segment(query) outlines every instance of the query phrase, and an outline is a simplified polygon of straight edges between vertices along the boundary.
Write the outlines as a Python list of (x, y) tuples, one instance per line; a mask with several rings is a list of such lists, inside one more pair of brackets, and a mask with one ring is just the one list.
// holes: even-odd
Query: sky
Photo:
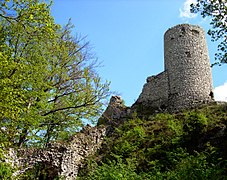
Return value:
[[(194, 0), (55, 0), (51, 11), (56, 23), (63, 25), (67, 23), (70, 18), (75, 27), (72, 33), (74, 35), (80, 34), (82, 36), (87, 36), (87, 39), (90, 43), (93, 52), (102, 64), (102, 67), (96, 69), (102, 78), (111, 82), (110, 88), (115, 94), (120, 95), (127, 105), (130, 106), (136, 101), (140, 94), (148, 76), (155, 75), (164, 70), (164, 33), (170, 28), (178, 24), (186, 23), (199, 25), (208, 31), (209, 27), (209, 19), (202, 19), (200, 16), (190, 13), (189, 6)], [(227, 65), (212, 67), (212, 71), (215, 100), (227, 101)], [(211, 42), (210, 37), (207, 36), (208, 49), (211, 63), (214, 63), (214, 57), (217, 47), (217, 43)]]

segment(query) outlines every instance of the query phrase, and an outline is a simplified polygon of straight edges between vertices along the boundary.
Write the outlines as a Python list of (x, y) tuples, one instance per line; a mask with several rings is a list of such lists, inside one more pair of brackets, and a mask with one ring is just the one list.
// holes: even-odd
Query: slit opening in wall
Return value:
[(188, 58), (192, 57), (191, 56), (191, 55), (190, 51), (186, 51), (185, 53)]
[(199, 35), (199, 31), (198, 30), (194, 30), (193, 28), (192, 33), (192, 34), (198, 36)]
[(210, 95), (211, 99), (214, 99), (214, 95), (213, 91), (210, 91), (209, 97)]
[(182, 34), (184, 35), (186, 32), (186, 30), (183, 26), (181, 29)]

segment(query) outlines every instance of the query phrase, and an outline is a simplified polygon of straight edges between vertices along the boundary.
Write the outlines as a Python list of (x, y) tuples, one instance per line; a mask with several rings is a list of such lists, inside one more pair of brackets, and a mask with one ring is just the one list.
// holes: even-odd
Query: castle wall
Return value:
[(168, 76), (166, 71), (163, 72), (155, 76), (152, 76), (147, 78), (147, 82), (144, 86), (142, 92), (139, 97), (137, 101), (137, 103), (142, 103), (142, 105), (152, 107), (160, 107), (166, 104), (168, 100)]
[(178, 25), (170, 29), (165, 33), (164, 40), (165, 71), (169, 72), (168, 73), (169, 85), (169, 109), (178, 110), (187, 107), (193, 106), (196, 104), (212, 100), (212, 83), (210, 63), (209, 61), (208, 52), (205, 36), (203, 29), (198, 26), (196, 26), (185, 24), (181, 24), (183, 25)]
[(106, 136), (106, 126), (92, 127), (88, 125), (81, 130), (82, 131), (77, 133), (73, 136), (71, 138), (68, 142), (56, 143), (50, 143), (47, 148), (36, 148), (28, 149), (30, 148), (22, 149), (17, 150), (11, 149), (9, 154), (6, 158), (7, 162), (11, 163), (13, 167), (18, 168), (18, 170), (12, 175), (15, 177), (26, 172), (26, 171), (35, 167), (39, 164), (41, 167), (46, 166), (46, 173), (47, 179), (55, 179), (58, 175), (66, 180), (75, 180), (77, 176), (79, 168), (83, 167), (85, 159), (89, 156), (94, 154), (101, 146), (105, 136)]
[(175, 111), (196, 106), (196, 105), (209, 102), (213, 100), (213, 91), (212, 78), (207, 46), (205, 36), (204, 30), (198, 26), (186, 24), (180, 24), (169, 29), (164, 36), (164, 49), (165, 71), (155, 76), (148, 77), (147, 82), (144, 86), (142, 92), (133, 107), (140, 105), (147, 107), (155, 107), (159, 109), (167, 108), (170, 111)]

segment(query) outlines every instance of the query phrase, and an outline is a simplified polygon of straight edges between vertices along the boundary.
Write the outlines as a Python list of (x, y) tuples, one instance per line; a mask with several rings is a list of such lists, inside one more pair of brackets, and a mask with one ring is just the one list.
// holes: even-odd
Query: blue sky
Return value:
[[(63, 0), (54, 0), (54, 4), (52, 8), (52, 13), (56, 22), (62, 25), (67, 24), (69, 17), (75, 26), (73, 34), (80, 34), (86, 36), (92, 47), (94, 52), (103, 66), (97, 70), (103, 79), (111, 81), (111, 90), (118, 92), (129, 106), (133, 104), (141, 92), (147, 77), (152, 75), (156, 75), (164, 70), (164, 62), (163, 37), (166, 30), (171, 27), (177, 24), (186, 23), (200, 25), (207, 31), (209, 27), (209, 19), (203, 20), (198, 16), (193, 15), (189, 13), (189, 4), (194, 0)], [(227, 65), (212, 68), (215, 97), (219, 100), (227, 100)], [(207, 36), (208, 47), (211, 63), (214, 62), (214, 54), (216, 50), (216, 44), (211, 42), (209, 36)]]

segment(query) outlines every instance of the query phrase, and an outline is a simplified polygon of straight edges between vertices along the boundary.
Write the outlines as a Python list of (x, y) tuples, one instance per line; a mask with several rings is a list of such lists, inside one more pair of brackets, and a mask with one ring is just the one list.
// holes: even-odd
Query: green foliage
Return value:
[(218, 179), (222, 180), (226, 179), (225, 169), (226, 165), (223, 168), (220, 164), (216, 165), (209, 163), (207, 157), (204, 153), (198, 154), (194, 156), (190, 155), (183, 153), (184, 154), (177, 154), (181, 156), (179, 161), (173, 170), (168, 170), (164, 172), (160, 171), (160, 168), (156, 167), (152, 169), (152, 171), (146, 173), (142, 172), (137, 173), (136, 168), (136, 162), (128, 162), (124, 163), (119, 157), (117, 161), (113, 160), (106, 163), (102, 163), (99, 167), (94, 161), (93, 166), (97, 166), (85, 176), (80, 177), (77, 179), (84, 180), (93, 180), (91, 179), (98, 180), (115, 180), (122, 179), (129, 180), (127, 179), (138, 180), (145, 180), (143, 179), (155, 180), (159, 179), (179, 180), (183, 179), (188, 180), (194, 179), (197, 180), (208, 180), (206, 179), (214, 180)]
[(80, 179), (164, 179), (178, 180), (183, 179), (225, 179), (226, 175), (227, 160), (226, 149), (226, 132), (220, 136), (215, 135), (222, 131), (222, 127), (226, 127), (227, 120), (226, 105), (217, 106), (215, 105), (175, 114), (158, 114), (143, 120), (136, 118), (127, 121), (116, 129), (115, 133), (110, 136), (112, 137), (107, 138), (103, 147), (97, 156), (102, 158), (97, 160), (97, 162), (93, 161), (88, 165), (86, 170), (81, 170), (79, 175)]
[(221, 63), (227, 63), (227, 40), (226, 36), (227, 32), (227, 7), (226, 0), (210, 0), (212, 1), (204, 0), (197, 0), (197, 3), (191, 5), (191, 11), (194, 13), (200, 13), (203, 18), (210, 17), (211, 19), (210, 26), (211, 24), (211, 29), (209, 29), (208, 33), (211, 37), (213, 42), (214, 41), (218, 41), (219, 42), (218, 46), (218, 50), (216, 54), (215, 55), (215, 60), (218, 61), (212, 65), (218, 64), (221, 65)]
[(194, 136), (191, 138), (196, 138), (196, 136), (198, 136), (205, 131), (208, 124), (206, 116), (204, 114), (193, 111), (192, 112), (186, 113), (184, 119), (185, 122), (183, 128), (185, 132), (186, 136), (187, 135), (191, 134), (189, 135)]
[[(97, 169), (93, 169), (93, 171), (90, 171), (87, 177), (80, 177), (77, 179), (97, 180), (116, 180), (123, 179), (121, 180), (136, 179), (140, 179), (138, 175), (135, 172), (135, 167), (134, 163), (129, 160), (125, 163), (123, 163), (121, 158), (118, 157), (117, 160), (109, 161), (106, 163), (104, 163), (99, 167)], [(94, 166), (95, 162), (93, 165)]]
[(2, 143), (0, 145), (0, 179), (12, 179), (12, 175), (15, 169), (16, 168), (13, 168), (10, 164), (10, 163), (5, 162), (5, 155), (7, 154), (7, 150), (4, 149), (5, 145), (6, 144)]
[(14, 170), (9, 164), (2, 162), (0, 162), (0, 178), (3, 179), (12, 179), (12, 175), (14, 171)]
[(213, 180), (220, 179), (226, 179), (225, 170), (226, 167), (222, 167), (219, 165), (210, 164), (208, 161), (207, 156), (206, 154), (202, 153), (199, 154), (195, 156), (190, 155), (179, 162), (173, 171), (170, 171), (165, 173), (166, 175), (169, 179), (178, 180), (182, 179), (189, 180), (193, 179), (198, 180), (205, 180), (209, 179)]
[(96, 117), (100, 114), (102, 107), (102, 100), (106, 98), (109, 94), (109, 83), (103, 81), (96, 72), (97, 63), (95, 58), (89, 49), (89, 43), (83, 38), (77, 37), (73, 37), (71, 33), (73, 25), (69, 22), (64, 28), (55, 23), (50, 11), (51, 3), (45, 3), (48, 1), (30, 0), (20, 0), (6, 1), (0, 1), (0, 102), (0, 134), (1, 142), (19, 147), (26, 146), (44, 146), (51, 141), (64, 140), (76, 132), (83, 124), (83, 119), (94, 123)]

